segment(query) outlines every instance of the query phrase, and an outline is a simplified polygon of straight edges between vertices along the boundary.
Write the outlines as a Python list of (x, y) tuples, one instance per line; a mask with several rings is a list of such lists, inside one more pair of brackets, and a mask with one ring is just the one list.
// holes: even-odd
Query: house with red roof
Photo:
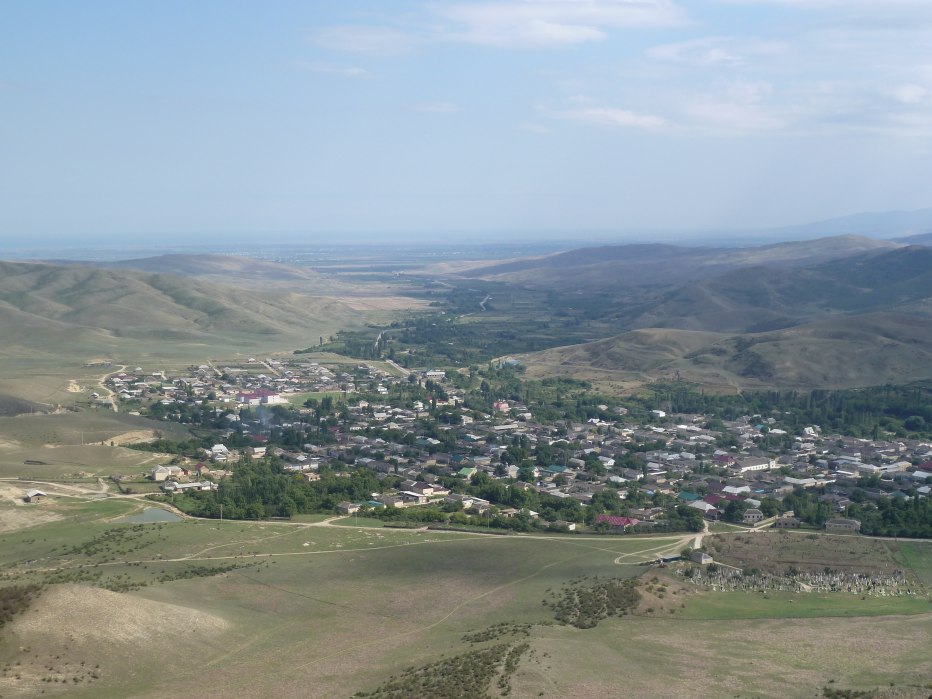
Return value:
[(641, 521), (639, 519), (623, 516), (617, 516), (600, 514), (596, 518), (596, 524), (607, 523), (610, 527), (623, 529), (630, 526), (632, 527), (636, 525)]

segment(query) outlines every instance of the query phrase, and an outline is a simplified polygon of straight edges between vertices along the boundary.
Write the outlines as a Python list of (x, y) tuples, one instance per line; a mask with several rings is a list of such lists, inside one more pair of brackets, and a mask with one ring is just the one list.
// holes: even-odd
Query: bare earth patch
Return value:
[(398, 296), (372, 297), (338, 296), (334, 299), (354, 310), (361, 311), (393, 311), (427, 307), (427, 302), (416, 299)]
[(136, 430), (123, 433), (110, 438), (108, 441), (114, 446), (121, 446), (129, 444), (145, 443), (155, 441), (158, 437), (156, 430)]
[(69, 379), (68, 385), (66, 390), (70, 393), (78, 393), (82, 392), (80, 385), (73, 379)]
[(0, 450), (9, 451), (19, 450), (22, 446), (21, 442), (12, 439), (4, 438), (0, 438)]
[(175, 652), (188, 653), (207, 644), (231, 627), (225, 619), (195, 609), (79, 585), (62, 585), (49, 588), (10, 624), (3, 631), (5, 643), (0, 648), (7, 671), (0, 676), (0, 695), (7, 697), (34, 696), (66, 687), (94, 686), (98, 681), (112, 679), (116, 668), (130, 664), (149, 653), (171, 657)]
[(15, 486), (0, 482), (0, 532), (9, 532), (55, 521), (62, 517), (39, 504), (26, 506), (22, 498), (25, 492), (25, 488), (19, 485)]
[(154, 601), (101, 589), (76, 585), (61, 585), (48, 590), (33, 604), (32, 609), (14, 622), (11, 629), (13, 634), (31, 642), (51, 644), (72, 640), (79, 644), (87, 643), (120, 646), (136, 643), (142, 651), (149, 643), (170, 642), (180, 628), (200, 634), (211, 635), (227, 630), (230, 624), (220, 617), (187, 607)]

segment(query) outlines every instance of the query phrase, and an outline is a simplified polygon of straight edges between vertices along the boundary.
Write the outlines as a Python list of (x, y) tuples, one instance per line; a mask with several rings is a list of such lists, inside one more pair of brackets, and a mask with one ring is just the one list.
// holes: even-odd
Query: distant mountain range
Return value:
[(768, 229), (757, 231), (752, 234), (754, 239), (762, 241), (769, 240), (804, 240), (845, 235), (866, 236), (883, 239), (902, 239), (932, 233), (932, 208), (915, 210), (901, 211), (865, 212), (803, 224)]
[(238, 255), (212, 254), (166, 254), (157, 256), (114, 261), (91, 261), (51, 260), (48, 264), (118, 270), (131, 270), (156, 274), (167, 274), (225, 285), (269, 291), (276, 290), (315, 294), (342, 295), (351, 295), (357, 292), (354, 287), (305, 267), (285, 264)]
[(851, 236), (732, 250), (639, 245), (580, 250), (547, 257), (473, 269), (459, 274), (581, 295), (595, 294), (632, 300), (633, 313), (612, 310), (627, 333), (581, 345), (557, 348), (522, 357), (534, 374), (561, 373), (582, 377), (634, 381), (678, 377), (720, 387), (810, 387), (871, 385), (932, 377), (932, 247)]
[(887, 251), (862, 253), (839, 260), (793, 269), (759, 265), (735, 270), (709, 279), (687, 284), (669, 293), (658, 303), (635, 320), (636, 325), (644, 327), (671, 327), (722, 332), (752, 332), (781, 328), (824, 317), (882, 311), (925, 315), (928, 311), (927, 303), (932, 293), (932, 247), (910, 246)]
[[(545, 300), (509, 311), (526, 320), (538, 311), (548, 316), (546, 335), (558, 344), (570, 327), (574, 337), (600, 339), (522, 356), (532, 374), (560, 373), (638, 382), (678, 376), (705, 385), (725, 388), (854, 386), (932, 378), (932, 250), (932, 234), (919, 234), (896, 241), (849, 235), (749, 247), (698, 247), (646, 244), (584, 248), (545, 256), (493, 263), (483, 262), (423, 274), (469, 293), (478, 279), (497, 289), (524, 289), (526, 296)], [(61, 349), (95, 355), (168, 342), (207, 347), (306, 346), (325, 334), (364, 323), (367, 296), (380, 295), (382, 302), (399, 289), (381, 280), (323, 274), (305, 268), (235, 256), (209, 255), (170, 255), (109, 263), (0, 263), (0, 356)], [(469, 314), (471, 324), (484, 322), (482, 312)]]
[(811, 241), (781, 243), (751, 248), (711, 248), (650, 244), (640, 244), (584, 248), (542, 257), (489, 265), (485, 264), (456, 271), (458, 276), (516, 283), (536, 288), (550, 287), (564, 290), (643, 286), (665, 286), (714, 277), (733, 270), (761, 265), (773, 267), (803, 267), (822, 262), (846, 258), (859, 253), (892, 250), (905, 244), (847, 235)]

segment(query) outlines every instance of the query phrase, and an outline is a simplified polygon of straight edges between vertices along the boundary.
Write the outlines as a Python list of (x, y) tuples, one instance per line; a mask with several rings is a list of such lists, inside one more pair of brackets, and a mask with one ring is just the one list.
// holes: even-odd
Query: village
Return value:
[(281, 458), (285, 469), (315, 482), (323, 468), (340, 475), (358, 467), (372, 471), (384, 486), (365, 500), (340, 502), (338, 510), (345, 515), (374, 509), (438, 505), (478, 515), (539, 520), (540, 512), (482, 498), (464, 486), (479, 477), (501, 482), (509, 489), (534, 492), (537, 502), (556, 503), (544, 525), (571, 531), (586, 524), (617, 532), (641, 532), (663, 527), (669, 511), (678, 505), (697, 510), (705, 520), (795, 529), (808, 523), (781, 504), (789, 494), (810, 494), (823, 514), (807, 524), (837, 532), (858, 532), (861, 522), (843, 515), (849, 505), (885, 498), (927, 498), (932, 490), (932, 443), (914, 440), (865, 440), (824, 433), (818, 425), (809, 426), (790, 436), (774, 417), (749, 416), (714, 423), (706, 414), (668, 414), (661, 409), (634, 416), (624, 405), (597, 405), (598, 416), (582, 421), (537, 420), (534, 408), (516, 400), (491, 400), (489, 412), (470, 406), (462, 372), (437, 370), (409, 372), (394, 364), (369, 362), (332, 365), (303, 360), (249, 359), (246, 363), (202, 364), (179, 376), (141, 370), (115, 373), (106, 381), (126, 409), (168, 420), (190, 422), (192, 409), (216, 428), (217, 441), (198, 458), (157, 466), (147, 475), (169, 493), (214, 490), (241, 459)]

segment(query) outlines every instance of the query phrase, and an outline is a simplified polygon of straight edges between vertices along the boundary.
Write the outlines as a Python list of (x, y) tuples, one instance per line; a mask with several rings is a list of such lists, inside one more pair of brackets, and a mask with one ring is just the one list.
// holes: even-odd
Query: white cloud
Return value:
[(370, 76), (370, 72), (360, 67), (350, 66), (340, 66), (324, 63), (313, 63), (302, 61), (296, 61), (295, 66), (303, 71), (349, 78), (361, 78)]
[(524, 131), (535, 134), (543, 135), (551, 133), (551, 129), (543, 125), (531, 122), (526, 122), (519, 124), (518, 128)]
[(699, 125), (734, 133), (741, 132), (779, 129), (787, 125), (787, 122), (760, 105), (708, 98), (693, 100), (687, 103), (685, 109), (687, 114)]
[(647, 57), (653, 60), (679, 63), (702, 67), (716, 66), (737, 67), (747, 65), (752, 57), (771, 56), (785, 52), (788, 48), (785, 43), (773, 41), (759, 41), (751, 39), (738, 39), (727, 37), (705, 37), (686, 41), (656, 46), (647, 51)]
[(413, 105), (412, 109), (417, 112), (439, 114), (451, 114), (461, 112), (461, 106), (453, 102), (442, 101), (440, 102), (435, 102)]
[[(784, 5), (789, 22), (769, 24), (766, 35), (741, 35), (739, 20), (689, 25), (683, 0), (423, 0), (419, 11), (391, 18), (391, 24), (345, 24), (322, 29), (311, 37), (321, 47), (348, 52), (389, 55), (454, 43), (484, 47), (530, 49), (580, 47), (573, 55), (585, 57), (583, 46), (609, 42), (621, 29), (677, 27), (678, 41), (670, 41), (671, 33), (643, 32), (640, 38), (662, 36), (647, 50), (623, 42), (597, 49), (598, 61), (610, 53), (621, 58), (608, 66), (574, 61), (571, 69), (548, 66), (545, 78), (557, 76), (553, 92), (534, 95), (541, 103), (560, 106), (540, 109), (536, 118), (515, 128), (538, 134), (554, 118), (607, 127), (663, 130), (722, 136), (759, 132), (786, 133), (892, 133), (899, 127), (904, 133), (925, 134), (917, 122), (932, 102), (932, 65), (924, 48), (932, 44), (932, 0), (709, 0), (721, 4), (734, 3), (735, 15), (748, 14), (750, 5)], [(366, 77), (365, 69), (333, 62), (304, 65), (306, 70), (350, 78)], [(454, 101), (409, 105), (412, 111), (451, 115), (462, 110)], [(816, 22), (810, 21), (808, 9), (820, 9)], [(634, 110), (606, 107), (615, 104), (637, 105)], [(741, 81), (714, 82), (725, 76)], [(710, 26), (709, 35), (695, 34)]]
[(659, 129), (666, 125), (666, 120), (659, 116), (633, 112), (628, 110), (613, 108), (594, 108), (573, 109), (551, 112), (552, 116), (578, 122), (606, 126), (649, 129)]
[(897, 100), (902, 103), (911, 105), (921, 103), (930, 93), (929, 89), (920, 85), (910, 84), (905, 84), (896, 86), (890, 90), (891, 95)]
[(875, 9), (883, 11), (898, 8), (913, 8), (928, 9), (928, 0), (715, 0), (721, 4), (744, 5), (770, 5), (796, 7), (808, 9), (815, 9), (837, 7), (842, 7), (854, 9)]
[(774, 91), (772, 84), (764, 82), (739, 82), (725, 84), (707, 93), (687, 97), (683, 104), (682, 109), (692, 126), (730, 134), (737, 134), (755, 131), (769, 131), (782, 129), (788, 127), (792, 121), (790, 117), (793, 111), (785, 106), (773, 104), (772, 98)]
[(453, 24), (453, 28), (442, 33), (441, 39), (504, 47), (557, 47), (604, 40), (610, 28), (675, 26), (684, 22), (685, 12), (671, 0), (525, 0), (521, 2), (503, 1), (431, 5), (435, 14)]
[(419, 43), (419, 39), (414, 35), (387, 27), (374, 25), (337, 25), (320, 29), (311, 35), (311, 40), (316, 44), (327, 49), (346, 52), (379, 55), (396, 55), (409, 52)]

